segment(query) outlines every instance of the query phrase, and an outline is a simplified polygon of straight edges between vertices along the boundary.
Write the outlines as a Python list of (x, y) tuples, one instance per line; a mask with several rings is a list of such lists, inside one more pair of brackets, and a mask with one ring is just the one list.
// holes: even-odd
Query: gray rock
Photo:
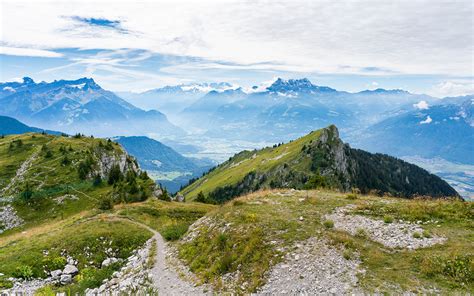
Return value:
[(72, 282), (72, 276), (69, 274), (64, 274), (62, 275), (61, 275), (60, 279), (60, 283), (64, 285), (68, 284)]
[(63, 270), (62, 273), (68, 275), (74, 275), (78, 273), (78, 270), (76, 266), (69, 264), (67, 264)]
[(51, 273), (50, 273), (52, 278), (54, 279), (58, 279), (62, 274), (62, 271), (58, 269), (58, 270), (51, 271)]
[(117, 258), (111, 257), (112, 258), (108, 258), (103, 261), (101, 265), (102, 267), (106, 267), (112, 264), (117, 262), (118, 260)]

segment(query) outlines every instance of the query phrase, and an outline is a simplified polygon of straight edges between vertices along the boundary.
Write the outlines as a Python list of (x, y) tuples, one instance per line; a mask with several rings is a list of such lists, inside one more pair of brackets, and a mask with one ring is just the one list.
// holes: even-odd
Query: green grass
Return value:
[[(82, 291), (86, 288), (99, 285), (102, 280), (110, 276), (113, 271), (118, 269), (119, 265), (112, 266), (107, 268), (101, 268), (102, 261), (108, 257), (106, 250), (110, 248), (115, 252), (114, 257), (125, 259), (131, 255), (132, 251), (140, 246), (151, 237), (151, 233), (139, 226), (128, 222), (98, 217), (92, 218), (81, 218), (77, 220), (72, 219), (62, 224), (51, 224), (45, 225), (43, 230), (35, 232), (33, 228), (31, 236), (27, 233), (18, 235), (15, 238), (0, 240), (0, 272), (8, 276), (19, 276), (28, 274), (31, 270), (31, 277), (46, 277), (45, 269), (49, 271), (62, 268), (65, 264), (65, 256), (64, 251), (78, 261), (78, 267), (83, 276), (75, 279), (75, 283), (67, 288), (73, 291)], [(44, 251), (48, 251), (47, 255)]]
[(167, 240), (177, 240), (185, 233), (190, 225), (210, 211), (215, 208), (215, 206), (198, 203), (189, 203), (167, 202), (159, 200), (149, 200), (148, 202), (124, 205), (118, 208), (118, 214), (121, 216), (127, 217), (145, 224), (159, 232)]
[[(472, 246), (474, 239), (472, 220), (472, 204), (459, 202), (428, 200), (403, 200), (360, 195), (354, 200), (348, 200), (345, 195), (327, 191), (283, 191), (287, 194), (278, 194), (280, 191), (265, 191), (248, 195), (227, 203), (206, 215), (212, 222), (202, 227), (194, 240), (179, 243), (178, 247), (180, 256), (203, 282), (211, 283), (217, 289), (226, 289), (220, 279), (225, 273), (240, 271), (234, 288), (237, 293), (250, 293), (264, 283), (264, 275), (273, 265), (281, 261), (283, 254), (278, 248), (290, 248), (297, 242), (312, 237), (326, 237), (331, 244), (342, 248), (342, 254), (344, 258), (360, 257), (362, 267), (367, 272), (358, 279), (361, 287), (368, 292), (399, 293), (406, 291), (418, 292), (423, 287), (436, 287), (444, 293), (465, 293), (474, 289), (474, 282), (471, 276), (474, 272)], [(327, 226), (322, 216), (336, 209), (336, 207), (355, 203), (357, 212), (382, 220), (385, 215), (390, 215), (394, 219), (404, 219), (414, 221), (423, 217), (429, 220), (440, 219), (438, 224), (422, 224), (423, 228), (432, 235), (438, 235), (448, 238), (446, 243), (428, 248), (413, 250), (388, 250), (379, 244), (370, 240), (362, 229), (354, 236)], [(305, 220), (299, 221), (301, 215)]]
[[(224, 163), (208, 174), (184, 189), (182, 192), (185, 196), (187, 200), (193, 200), (201, 190), (205, 194), (212, 192), (215, 188), (229, 185), (233, 185), (244, 178), (248, 174), (253, 171), (266, 171), (277, 166), (295, 159), (300, 156), (302, 147), (311, 141), (318, 138), (322, 131), (318, 130), (313, 132), (306, 136), (298, 139), (287, 144), (276, 147), (270, 147), (255, 151), (244, 151), (238, 154), (228, 161)], [(309, 168), (309, 161), (302, 161), (292, 166), (295, 170), (307, 171)]]

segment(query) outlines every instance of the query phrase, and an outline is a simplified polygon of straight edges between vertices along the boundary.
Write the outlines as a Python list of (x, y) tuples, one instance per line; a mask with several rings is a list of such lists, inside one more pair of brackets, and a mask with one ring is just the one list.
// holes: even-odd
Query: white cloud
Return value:
[(465, 80), (451, 81), (445, 81), (438, 84), (434, 87), (433, 92), (435, 94), (442, 97), (449, 96), (461, 96), (465, 95), (474, 94), (474, 80), (470, 79)]
[(428, 115), (425, 120), (421, 121), (420, 120), (420, 124), (428, 124), (432, 122), (432, 118)]
[[(472, 75), (472, 19), (473, 7), (471, 1), (375, 1), (281, 1), (199, 1), (198, 5), (190, 1), (146, 1), (142, 2), (104, 1), (40, 1), (28, 3), (10, 0), (4, 0), (2, 4), (1, 40), (3, 44), (24, 48), (56, 49), (60, 48), (105, 49), (141, 49), (154, 53), (196, 57), (208, 60), (230, 63), (191, 64), (190, 67), (251, 68), (259, 70), (275, 69), (287, 71), (373, 75), (387, 75), (391, 73), (420, 74)], [(78, 25), (75, 16), (83, 18), (101, 18), (120, 22), (121, 31), (97, 26)], [(40, 54), (52, 56), (53, 52), (47, 51)]]
[(42, 57), (49, 57), (54, 58), (64, 56), (60, 53), (59, 53), (52, 51), (39, 49), (31, 48), (24, 48), (14, 47), (0, 46), (0, 54), (7, 55), (21, 56)]
[(415, 104), (413, 104), (414, 107), (420, 110), (425, 110), (429, 109), (429, 106), (427, 102), (423, 100)]
[(9, 86), (7, 86), (3, 88), (4, 91), (15, 92), (17, 91), (13, 88)]

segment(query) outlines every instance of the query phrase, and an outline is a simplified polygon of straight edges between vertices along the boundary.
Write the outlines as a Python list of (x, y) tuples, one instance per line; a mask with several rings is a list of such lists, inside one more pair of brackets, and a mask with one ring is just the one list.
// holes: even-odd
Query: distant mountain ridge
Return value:
[(474, 96), (467, 96), (460, 99), (449, 99), (436, 105), (426, 105), (421, 109), (414, 108), (388, 118), (368, 128), (364, 135), (359, 138), (358, 146), (373, 151), (387, 153), (398, 156), (405, 156), (414, 155), (429, 158), (440, 157), (449, 161), (460, 162), (468, 164), (474, 164)]
[[(113, 140), (117, 142), (130, 154), (134, 156), (138, 161), (141, 168), (148, 171), (152, 177), (155, 176), (155, 180), (173, 193), (179, 190), (181, 186), (187, 184), (190, 179), (198, 177), (204, 172), (214, 166), (212, 162), (204, 160), (197, 160), (185, 157), (174, 150), (170, 147), (150, 138), (142, 136), (133, 136), (129, 137), (118, 137)], [(174, 177), (165, 177), (171, 175)]]
[(459, 197), (458, 193), (442, 179), (417, 166), (396, 158), (381, 154), (372, 154), (358, 149), (354, 149), (340, 140), (337, 128), (332, 125), (286, 144), (269, 147), (259, 150), (241, 152), (220, 165), (181, 191), (187, 199), (195, 199), (201, 191), (210, 201), (223, 202), (237, 196), (261, 189), (272, 188), (283, 188), (308, 189), (322, 187), (328, 187), (345, 191), (349, 191), (355, 188), (364, 193), (373, 192), (408, 198), (420, 195), (435, 197)]
[(32, 132), (40, 133), (43, 132), (53, 135), (57, 135), (61, 134), (60, 132), (45, 130), (39, 128), (33, 127), (28, 126), (17, 120), (13, 118), (5, 116), (0, 116), (0, 135), (5, 135), (20, 134)]
[(99, 135), (111, 135), (119, 133), (140, 134), (148, 132), (159, 132), (163, 134), (175, 134), (183, 131), (170, 123), (164, 114), (155, 110), (145, 111), (136, 107), (109, 91), (102, 89), (92, 78), (83, 78), (76, 80), (60, 80), (49, 83), (45, 82), (35, 83), (31, 78), (25, 77), (22, 83), (10, 82), (0, 84), (0, 114), (14, 117), (32, 125), (38, 125), (52, 129), (59, 129), (69, 133), (81, 132)]

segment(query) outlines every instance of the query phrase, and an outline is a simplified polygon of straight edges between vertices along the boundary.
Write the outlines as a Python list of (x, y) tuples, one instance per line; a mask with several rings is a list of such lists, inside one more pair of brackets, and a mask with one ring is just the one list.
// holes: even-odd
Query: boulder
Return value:
[(78, 273), (78, 270), (76, 266), (69, 264), (67, 264), (63, 270), (62, 273), (68, 275), (74, 275)]
[(118, 262), (118, 259), (113, 257), (105, 259), (102, 263), (102, 267), (106, 267), (114, 263)]
[(175, 197), (175, 201), (180, 202), (184, 202), (185, 200), (184, 196), (180, 193), (177, 193)]
[(60, 283), (64, 285), (68, 284), (72, 282), (72, 276), (69, 274), (62, 274), (60, 278)]
[(58, 278), (62, 275), (62, 271), (58, 269), (58, 270), (51, 271), (50, 274), (53, 279), (60, 279)]

